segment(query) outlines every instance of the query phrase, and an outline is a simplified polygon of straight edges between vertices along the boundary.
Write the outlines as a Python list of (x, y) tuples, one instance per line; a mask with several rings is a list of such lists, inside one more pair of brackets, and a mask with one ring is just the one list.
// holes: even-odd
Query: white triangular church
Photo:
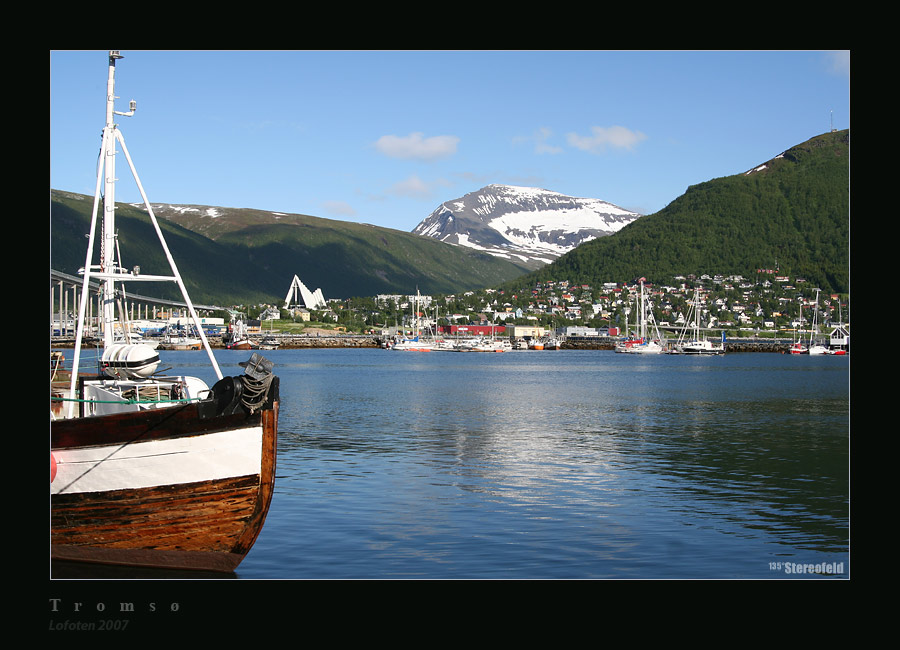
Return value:
[(294, 275), (291, 285), (285, 299), (285, 308), (293, 306), (301, 306), (310, 309), (321, 309), (327, 306), (320, 287), (312, 292), (302, 283), (297, 275)]

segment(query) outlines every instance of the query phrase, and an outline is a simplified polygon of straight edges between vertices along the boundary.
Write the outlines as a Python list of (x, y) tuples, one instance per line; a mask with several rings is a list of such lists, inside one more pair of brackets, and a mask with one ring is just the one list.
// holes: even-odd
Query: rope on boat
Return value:
[(241, 402), (252, 414), (263, 406), (270, 386), (275, 375), (269, 374), (260, 379), (255, 379), (246, 374), (241, 377), (244, 387), (241, 396)]

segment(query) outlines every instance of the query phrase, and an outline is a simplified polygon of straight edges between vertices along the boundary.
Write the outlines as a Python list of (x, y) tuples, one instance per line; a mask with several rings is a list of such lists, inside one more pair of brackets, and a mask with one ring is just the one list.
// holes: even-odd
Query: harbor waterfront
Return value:
[[(620, 355), (607, 350), (511, 351), (504, 354), (421, 354), (346, 347), (338, 349), (282, 349), (265, 351), (281, 379), (281, 402), (275, 490), (265, 528), (234, 576), (243, 579), (843, 579), (850, 578), (849, 465), (849, 356), (732, 353), (714, 357)], [(160, 366), (201, 376), (205, 368), (198, 352), (162, 350)], [(215, 356), (225, 371), (246, 360), (247, 351), (216, 349)]]
[[(385, 337), (371, 335), (349, 334), (318, 335), (300, 334), (291, 335), (277, 334), (272, 337), (278, 342), (278, 347), (284, 349), (333, 348), (381, 348)], [(752, 338), (725, 339), (724, 347), (726, 352), (748, 352), (783, 353), (789, 350), (793, 341), (790, 339)], [(613, 350), (620, 338), (610, 337), (576, 338), (570, 337), (561, 342), (561, 348), (569, 350)], [(71, 337), (51, 337), (51, 346), (61, 348), (74, 347), (74, 342)], [(226, 347), (222, 337), (209, 336), (209, 344), (216, 349)]]

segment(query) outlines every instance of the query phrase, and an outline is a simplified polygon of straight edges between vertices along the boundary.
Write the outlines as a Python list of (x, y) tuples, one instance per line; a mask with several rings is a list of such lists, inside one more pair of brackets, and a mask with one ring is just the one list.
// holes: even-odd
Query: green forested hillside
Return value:
[[(216, 233), (215, 241), (164, 218), (158, 220), (193, 301), (202, 304), (230, 305), (261, 302), (276, 303), (284, 299), (295, 273), (312, 290), (321, 288), (326, 299), (394, 293), (450, 293), (492, 286), (523, 274), (524, 269), (492, 256), (412, 234), (374, 226), (298, 216), (289, 223), (261, 223), (243, 214), (244, 223)], [(93, 197), (64, 192), (51, 191), (51, 269), (75, 275), (84, 263)], [(124, 266), (140, 265), (143, 272), (169, 275), (167, 263), (146, 213), (128, 205), (117, 204), (117, 222)], [(173, 284), (153, 284), (129, 287), (134, 293), (178, 300), (181, 296)]]
[(801, 277), (826, 291), (847, 292), (849, 288), (849, 130), (824, 134), (792, 148), (763, 167), (748, 173), (715, 179), (688, 188), (684, 194), (658, 213), (641, 218), (611, 236), (587, 242), (546, 267), (508, 284), (518, 286), (539, 281), (567, 279), (571, 282), (591, 284), (628, 281), (642, 275), (655, 282), (669, 281), (674, 275), (701, 274), (739, 274), (750, 277), (760, 268), (778, 269), (781, 274)]

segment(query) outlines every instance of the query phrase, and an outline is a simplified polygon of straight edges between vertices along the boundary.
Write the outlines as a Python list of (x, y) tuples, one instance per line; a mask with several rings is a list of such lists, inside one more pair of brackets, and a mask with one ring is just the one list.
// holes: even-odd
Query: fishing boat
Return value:
[(691, 302), (685, 326), (678, 340), (669, 352), (673, 354), (698, 355), (719, 355), (724, 354), (724, 331), (721, 341), (715, 342), (700, 336), (700, 299), (699, 290), (695, 290), (694, 296)]
[[(256, 353), (241, 363), (244, 373), (233, 377), (222, 374), (139, 179), (114, 116), (133, 116), (135, 103), (127, 113), (113, 111), (116, 62), (123, 57), (116, 51), (109, 52), (106, 116), (88, 246), (83, 275), (75, 349), (69, 382), (51, 382), (50, 462), (51, 560), (198, 571), (233, 572), (250, 550), (264, 525), (274, 487), (279, 401), (279, 380), (270, 361)], [(177, 283), (201, 338), (217, 380), (211, 387), (198, 377), (158, 374), (159, 355), (146, 346), (114, 342), (114, 299), (117, 282), (160, 281)], [(100, 251), (112, 252), (115, 237), (115, 162), (117, 142), (127, 160), (170, 266), (172, 276), (141, 275), (138, 271), (123, 271), (114, 254), (101, 255), (99, 266), (92, 263), (101, 195), (104, 203)], [(81, 371), (81, 342), (85, 332), (85, 314), (92, 279), (101, 283), (104, 328), (103, 355), (94, 369)]]
[(234, 350), (244, 350), (259, 349), (260, 345), (251, 339), (247, 328), (243, 321), (239, 320), (232, 325), (230, 335), (226, 343), (226, 348)]

